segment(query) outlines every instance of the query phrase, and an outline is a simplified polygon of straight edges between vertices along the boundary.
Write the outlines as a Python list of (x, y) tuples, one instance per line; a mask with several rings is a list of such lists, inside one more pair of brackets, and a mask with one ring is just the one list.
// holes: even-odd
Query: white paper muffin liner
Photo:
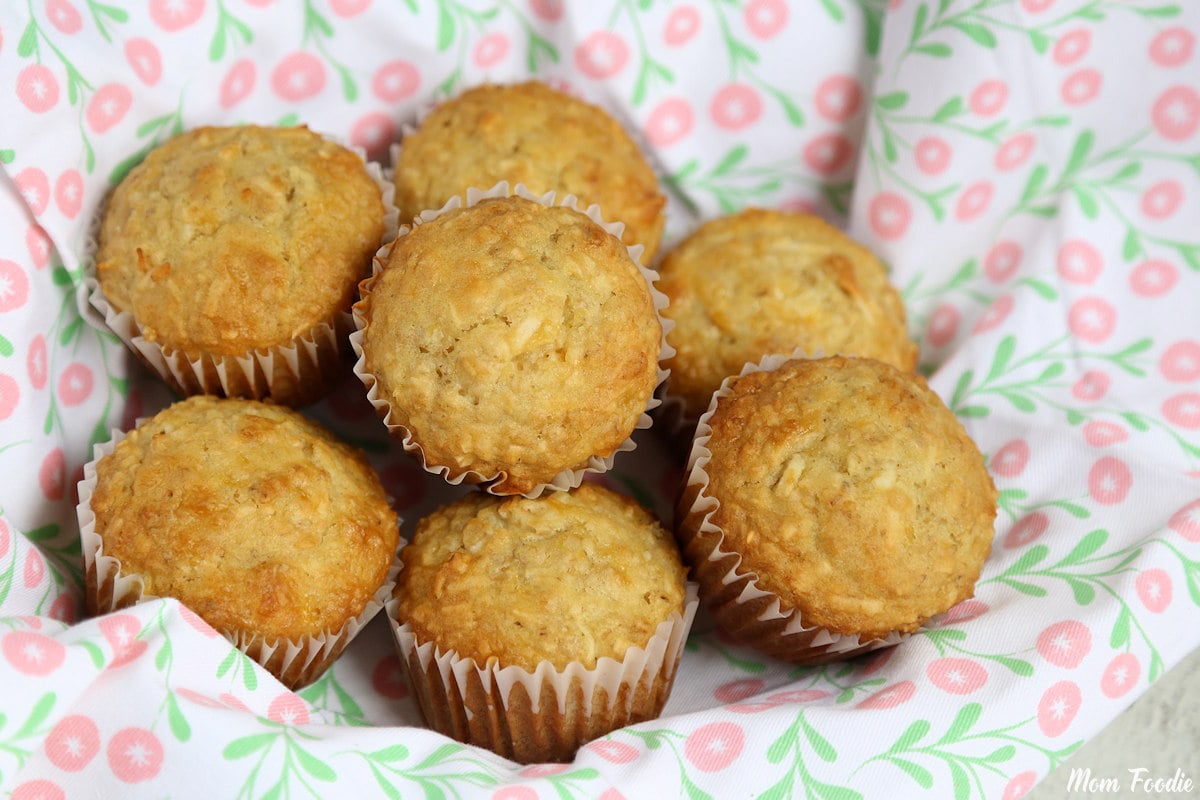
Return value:
[(684, 607), (659, 625), (645, 647), (630, 647), (621, 661), (603, 656), (592, 669), (577, 661), (560, 670), (548, 661), (541, 661), (532, 672), (519, 666), (479, 665), (474, 659), (462, 657), (454, 650), (442, 651), (434, 642), (419, 642), (409, 625), (397, 619), (398, 599), (389, 600), (387, 610), (401, 664), (428, 726), (456, 740), (492, 750), (502, 756), (521, 763), (569, 761), (578, 747), (615, 729), (658, 717), (670, 694), (681, 655), (698, 606), (697, 586), (687, 583)]
[[(488, 476), (471, 469), (457, 470), (449, 465), (429, 463), (419, 442), (409, 429), (395, 420), (389, 402), (382, 396), (377, 378), (367, 370), (362, 338), (366, 327), (365, 304), (375, 282), (384, 270), (393, 245), (416, 226), (432, 221), (448, 211), (472, 206), (488, 198), (516, 196), (548, 206), (564, 206), (583, 214), (619, 239), (623, 224), (604, 222), (597, 204), (581, 210), (573, 194), (558, 199), (553, 191), (537, 196), (520, 183), (511, 188), (505, 180), (488, 189), (469, 188), (463, 196), (456, 196), (439, 209), (422, 212), (411, 225), (400, 226), (396, 237), (382, 246), (374, 258), (372, 275), (360, 283), (360, 299), (352, 308), (355, 331), (348, 337), (357, 359), (352, 370), (367, 389), (367, 397), (391, 435), (400, 442), (404, 450), (415, 457), (426, 471), (440, 476), (449, 484), (484, 484), (487, 491), (494, 495), (517, 494), (495, 489), (495, 485), (506, 477), (503, 471)], [(641, 245), (625, 247), (648, 285), (654, 308), (662, 330), (655, 388), (648, 397), (645, 407), (629, 436), (607, 456), (592, 455), (583, 467), (562, 469), (552, 479), (519, 494), (531, 500), (548, 490), (567, 490), (578, 487), (587, 473), (604, 473), (611, 469), (617, 454), (637, 449), (632, 432), (650, 428), (653, 422), (650, 412), (660, 404), (657, 390), (669, 376), (662, 363), (675, 353), (666, 336), (675, 324), (661, 314), (668, 301), (666, 295), (656, 288), (658, 276), (655, 271), (640, 264)]]
[(868, 638), (834, 633), (818, 626), (806, 625), (798, 609), (783, 607), (779, 596), (763, 587), (754, 571), (741, 568), (741, 555), (727, 547), (723, 530), (711, 520), (721, 502), (708, 494), (709, 478), (706, 467), (713, 456), (707, 445), (712, 433), (709, 423), (720, 399), (728, 395), (733, 380), (753, 372), (774, 370), (789, 360), (809, 357), (799, 351), (792, 354), (770, 354), (755, 363), (747, 363), (738, 375), (726, 378), (699, 419), (686, 470), (687, 478), (677, 506), (677, 536), (707, 609), (721, 629), (733, 639), (779, 659), (799, 663), (820, 663), (841, 660), (863, 653), (897, 644), (908, 636), (897, 631), (880, 638)]
[[(337, 381), (345, 361), (343, 346), (355, 326), (349, 310), (338, 312), (333, 319), (320, 322), (288, 342), (235, 355), (202, 354), (193, 357), (182, 351), (145, 338), (143, 328), (130, 311), (118, 311), (105, 297), (96, 274), (95, 254), (105, 203), (91, 223), (87, 245), (86, 272), (81, 287), (87, 301), (101, 316), (105, 324), (144, 363), (182, 397), (198, 394), (264, 399), (299, 407), (315, 402), (327, 393)], [(363, 148), (351, 146), (332, 136), (320, 134), (327, 140), (354, 152), (363, 160), (367, 173), (379, 189), (385, 213), (381, 244), (388, 244), (396, 235), (399, 214), (394, 202), (395, 187), (379, 163), (368, 160)]]
[[(338, 658), (344, 649), (385, 605), (392, 594), (400, 567), (399, 559), (393, 559), (385, 580), (357, 616), (348, 620), (339, 628), (295, 639), (281, 638), (271, 641), (260, 635), (249, 632), (219, 631), (236, 647), (273, 674), (290, 689), (297, 689), (314, 681)], [(103, 538), (95, 529), (96, 517), (90, 505), (97, 483), (97, 466), (102, 459), (113, 452), (127, 434), (114, 428), (110, 441), (93, 446), (93, 459), (84, 465), (84, 478), (78, 484), (77, 519), (79, 523), (85, 582), (85, 599), (91, 613), (104, 614), (159, 598), (144, 591), (144, 582), (139, 574), (123, 572), (120, 559), (104, 554)]]

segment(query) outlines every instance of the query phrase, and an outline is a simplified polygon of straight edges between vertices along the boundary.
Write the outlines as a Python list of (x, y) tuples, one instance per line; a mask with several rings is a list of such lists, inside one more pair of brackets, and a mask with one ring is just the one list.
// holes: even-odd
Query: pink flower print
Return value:
[(307, 706), (301, 698), (292, 692), (283, 692), (274, 698), (268, 706), (267, 716), (270, 720), (289, 726), (309, 724), (310, 719)]
[(968, 599), (958, 603), (945, 612), (941, 618), (940, 625), (945, 626), (958, 624), (978, 618), (989, 610), (989, 606), (984, 602), (974, 599)]
[(1037, 637), (1036, 646), (1038, 653), (1047, 661), (1053, 665), (1069, 669), (1075, 669), (1089, 653), (1092, 645), (1092, 637), (1090, 629), (1083, 623), (1076, 620), (1065, 620), (1046, 627)]
[(553, 22), (558, 20), (562, 17), (564, 9), (563, 0), (530, 0), (530, 8), (534, 15), (544, 20)]
[(995, 283), (1004, 283), (1013, 277), (1019, 268), (1023, 255), (1023, 250), (1019, 243), (1013, 240), (1003, 240), (992, 247), (984, 257), (984, 274)]
[(46, 175), (41, 169), (34, 167), (29, 167), (24, 169), (15, 176), (14, 182), (19, 193), (34, 215), (39, 217), (46, 209), (50, 200), (50, 187), (49, 180)]
[(955, 217), (961, 221), (968, 221), (981, 215), (989, 205), (995, 188), (989, 181), (979, 181), (969, 186), (959, 197), (955, 206)]
[(1073, 64), (1085, 56), (1091, 45), (1091, 32), (1085, 28), (1078, 28), (1065, 34), (1057, 40), (1052, 51), (1052, 57), (1057, 65), (1064, 66)]
[(1057, 737), (1067, 730), (1077, 714), (1082, 701), (1081, 693), (1077, 684), (1067, 679), (1054, 684), (1046, 690), (1039, 701), (1037, 717), (1038, 725), (1043, 734), (1050, 737)]
[(854, 153), (854, 147), (847, 137), (839, 133), (827, 133), (818, 136), (809, 142), (803, 150), (803, 158), (807, 166), (815, 173), (826, 176), (834, 174), (847, 165)]
[(996, 115), (1003, 109), (1007, 101), (1009, 91), (1008, 86), (1004, 81), (997, 79), (989, 79), (978, 84), (970, 94), (968, 100), (969, 107), (977, 115), (987, 117)]
[(692, 39), (699, 30), (701, 22), (700, 14), (694, 6), (688, 5), (683, 5), (676, 8), (668, 15), (663, 33), (664, 42), (671, 46), (680, 46)]
[(1126, 694), (1137, 684), (1141, 671), (1140, 661), (1131, 653), (1122, 653), (1115, 657), (1106, 668), (1102, 676), (1100, 686), (1103, 693), (1110, 698), (1118, 698)]
[(70, 594), (60, 594), (52, 603), (49, 612), (49, 616), (54, 619), (67, 623), (68, 625), (73, 624), (77, 621), (78, 617), (75, 597)]
[(1149, 218), (1157, 220), (1167, 219), (1175, 213), (1182, 204), (1184, 199), (1184, 189), (1181, 183), (1172, 179), (1167, 179), (1158, 182), (1149, 187), (1142, 195), (1140, 206), (1142, 213)]
[(491, 795), (491, 800), (539, 800), (539, 795), (537, 791), (528, 786), (518, 785), (511, 785), (500, 788)]
[(1036, 784), (1038, 780), (1038, 776), (1036, 772), (1032, 771), (1024, 771), (1014, 776), (1006, 785), (1000, 800), (1021, 800)]
[(179, 609), (180, 617), (195, 631), (208, 638), (216, 638), (221, 635), (206, 621), (192, 610), (186, 606), (180, 604)]
[(1175, 426), (1189, 430), (1195, 430), (1200, 429), (1200, 394), (1194, 393), (1183, 393), (1169, 398), (1162, 404), (1162, 412), (1165, 418)]
[(8, 552), (11, 542), (11, 532), (9, 527), (6, 522), (0, 519), (0, 558), (4, 557)]
[(1200, 93), (1188, 86), (1175, 86), (1166, 90), (1154, 103), (1151, 114), (1151, 119), (1155, 128), (1163, 138), (1173, 141), (1182, 142), (1194, 135), (1200, 126)]
[(504, 33), (494, 32), (483, 37), (475, 46), (473, 53), (476, 66), (482, 69), (487, 69), (501, 62), (509, 52), (510, 46), (509, 39)]
[(295, 102), (315, 96), (324, 88), (326, 80), (326, 69), (321, 60), (312, 54), (305, 52), (294, 52), (281, 60), (271, 72), (271, 85), (277, 96), (284, 100)]
[(97, 90), (88, 103), (85, 116), (88, 125), (96, 134), (103, 134), (121, 121), (132, 104), (132, 94), (126, 86), (116, 83), (109, 83)]
[(1103, 342), (1111, 336), (1117, 325), (1117, 310), (1112, 304), (1100, 297), (1085, 297), (1072, 304), (1068, 313), (1068, 325), (1071, 332), (1081, 340), (1094, 344)]
[(142, 655), (148, 647), (145, 641), (136, 638), (141, 629), (141, 621), (131, 614), (111, 614), (100, 619), (99, 626), (102, 634), (112, 649), (115, 657), (108, 667), (118, 667), (133, 661)]
[(1015, 439), (1002, 446), (996, 453), (992, 459), (990, 466), (993, 473), (1002, 477), (1017, 477), (1022, 473), (1028, 462), (1030, 455), (1030, 449), (1028, 443), (1022, 439)]
[(684, 755), (692, 765), (703, 772), (714, 772), (722, 770), (729, 766), (742, 751), (744, 744), (744, 733), (741, 727), (729, 722), (714, 722), (701, 727), (689, 735), (684, 746)]
[(184, 687), (181, 687), (175, 690), (176, 695), (194, 704), (205, 708), (224, 709), (225, 705), (218, 700), (207, 695)]
[(658, 147), (667, 147), (681, 140), (691, 132), (694, 122), (692, 106), (685, 98), (673, 97), (661, 101), (649, 114), (643, 132), (649, 144)]
[(1076, 106), (1083, 105), (1091, 101), (1099, 94), (1103, 81), (1103, 76), (1098, 70), (1091, 68), (1085, 68), (1074, 72), (1065, 79), (1061, 85), (1060, 94), (1062, 101), (1068, 105)]
[(41, 334), (37, 334), (31, 342), (26, 360), (26, 365), (32, 389), (41, 390), (45, 386), (48, 374), (48, 355), (45, 337)]
[(888, 647), (879, 651), (868, 659), (863, 666), (862, 671), (862, 676), (868, 676), (877, 672), (885, 667), (895, 654), (896, 647)]
[(241, 699), (234, 695), (229, 693), (223, 693), (219, 696), (219, 700), (227, 707), (232, 709), (249, 713), (250, 709)]
[(60, 500), (65, 496), (66, 473), (65, 455), (61, 448), (55, 447), (44, 457), (38, 471), (39, 485), (45, 498), (52, 501)]
[(243, 58), (234, 63), (221, 81), (219, 92), (219, 101), (222, 107), (228, 109), (245, 99), (253, 91), (256, 81), (256, 65), (250, 58)]
[(873, 196), (868, 207), (868, 219), (873, 232), (881, 239), (892, 241), (902, 238), (911, 222), (912, 213), (910, 205), (903, 196), (893, 192), (885, 191)]
[(940, 304), (931, 314), (927, 325), (926, 338), (933, 347), (942, 347), (953, 341), (958, 333), (961, 321), (961, 312), (951, 304)]
[(349, 140), (351, 144), (364, 150), (369, 158), (379, 161), (387, 153), (388, 147), (395, 137), (395, 126), (390, 116), (382, 112), (370, 112), (359, 118), (351, 128)]
[(734, 703), (760, 693), (765, 687), (765, 683), (762, 679), (748, 678), (725, 683), (714, 690), (714, 698), (718, 701), (724, 703)]
[(1154, 37), (1149, 46), (1149, 54), (1152, 61), (1159, 66), (1165, 68), (1181, 66), (1191, 58), (1196, 40), (1195, 35), (1185, 27), (1172, 27), (1163, 30)]
[(417, 91), (420, 85), (420, 74), (417, 68), (410, 62), (403, 60), (393, 60), (382, 65), (375, 73), (372, 80), (372, 89), (378, 99), (390, 103), (401, 101), (413, 96)]
[(43, 779), (37, 779), (21, 783), (11, 793), (11, 800), (65, 800), (66, 795), (59, 785), (49, 780)]
[(158, 48), (151, 40), (140, 37), (136, 37), (127, 41), (124, 47), (125, 58), (135, 74), (144, 85), (153, 86), (160, 80), (162, 73), (162, 65), (161, 54)]
[(0, 313), (12, 311), (23, 307), (27, 301), (29, 290), (29, 282), (25, 272), (19, 265), (12, 261), (5, 259), (0, 259)]
[(19, 384), (10, 376), (0, 372), (0, 421), (4, 420), (11, 416), (19, 403), (20, 395), (20, 389)]
[(92, 370), (86, 365), (80, 362), (73, 362), (60, 374), (57, 386), (59, 398), (65, 406), (72, 407), (80, 405), (91, 395), (94, 383)]
[(203, 14), (205, 9), (205, 0), (150, 0), (149, 8), (152, 21), (162, 30), (168, 32), (173, 32), (181, 30), (197, 22)]
[(1105, 456), (1094, 463), (1089, 471), (1088, 482), (1089, 493), (1094, 501), (1102, 505), (1114, 505), (1123, 502), (1132, 486), (1133, 478), (1131, 470), (1122, 460), (1112, 456)]
[(1035, 148), (1036, 139), (1030, 132), (1022, 132), (1014, 135), (1004, 142), (996, 152), (994, 159), (994, 166), (1001, 171), (1007, 171), (1017, 168), (1026, 162)]
[(31, 631), (11, 631), (0, 638), (0, 651), (10, 666), (22, 674), (37, 677), (42, 677), (52, 674), (64, 663), (66, 652), (65, 647), (57, 641), (45, 635)]
[(1104, 447), (1119, 443), (1128, 439), (1129, 434), (1123, 427), (1115, 423), (1107, 421), (1091, 421), (1084, 425), (1082, 431), (1085, 441), (1093, 447)]
[(772, 38), (786, 26), (788, 18), (788, 8), (784, 0), (750, 0), (744, 11), (744, 18), (746, 26), (750, 33), (757, 38), (764, 40)]
[(1020, 5), (1023, 10), (1029, 13), (1035, 14), (1043, 12), (1053, 5), (1054, 0), (1020, 0)]
[(539, 777), (547, 777), (564, 773), (571, 767), (567, 764), (553, 763), (546, 763), (542, 764), (534, 764), (520, 769), (518, 774), (524, 777), (538, 778)]
[(627, 743), (607, 739), (593, 741), (584, 747), (606, 761), (616, 764), (629, 764), (641, 757), (638, 749)]
[(41, 583), (46, 574), (46, 566), (43, 558), (39, 550), (30, 550), (26, 556), (23, 572), (23, 579), (25, 587), (30, 589), (38, 587)]
[(819, 84), (815, 92), (814, 103), (817, 113), (822, 117), (833, 122), (844, 122), (854, 117), (862, 105), (862, 90), (858, 81), (852, 76), (841, 74), (835, 74), (827, 77)]
[(1172, 515), (1168, 522), (1168, 527), (1190, 542), (1200, 542), (1200, 500), (1196, 500), (1181, 508)]
[(114, 775), (120, 780), (127, 783), (137, 783), (152, 779), (160, 772), (164, 758), (164, 751), (160, 740), (150, 730), (134, 727), (129, 727), (118, 731), (109, 742), (106, 752), (108, 763)]
[(623, 69), (629, 58), (629, 48), (624, 39), (611, 31), (598, 31), (588, 36), (575, 50), (574, 58), (576, 67), (589, 78), (599, 80), (611, 77)]
[(986, 684), (988, 677), (986, 670), (975, 661), (961, 658), (939, 658), (929, 663), (926, 672), (931, 682), (937, 687), (950, 694), (963, 695), (974, 693)]
[(60, 32), (68, 35), (76, 33), (82, 28), (83, 22), (82, 17), (75, 7), (65, 0), (48, 0), (46, 4), (46, 15), (51, 24)]
[(51, 243), (49, 237), (41, 226), (35, 223), (28, 226), (25, 236), (26, 246), (32, 261), (37, 269), (42, 269), (49, 263), (51, 252)]
[(1200, 342), (1189, 340), (1181, 340), (1167, 347), (1159, 361), (1159, 370), (1167, 380), (1174, 382), (1188, 382), (1200, 379)]
[(359, 15), (371, 6), (371, 0), (330, 0), (330, 5), (334, 14), (342, 18), (350, 18)]
[(1057, 254), (1057, 272), (1064, 280), (1071, 283), (1088, 285), (1094, 283), (1103, 270), (1103, 259), (1099, 251), (1092, 244), (1080, 239), (1066, 241)]
[(823, 690), (809, 689), (801, 689), (775, 693), (766, 698), (769, 703), (776, 704), (813, 702), (830, 696), (829, 692)]
[(1094, 370), (1090, 370), (1080, 377), (1072, 387), (1072, 394), (1079, 400), (1090, 402), (1097, 402), (1105, 396), (1111, 384), (1111, 378), (1105, 373)]
[(1172, 598), (1172, 583), (1169, 575), (1163, 570), (1159, 568), (1152, 568), (1140, 572), (1135, 581), (1135, 588), (1138, 596), (1144, 606), (1152, 613), (1161, 613), (1170, 605)]
[(1022, 547), (1031, 543), (1041, 536), (1049, 528), (1049, 520), (1046, 514), (1040, 511), (1034, 511), (1017, 521), (1003, 539), (1003, 545), (1007, 548), (1012, 549)]
[(1141, 262), (1130, 274), (1130, 282), (1131, 288), (1135, 294), (1145, 297), (1154, 297), (1166, 294), (1174, 287), (1178, 279), (1178, 271), (1173, 265), (1165, 261), (1154, 259)]
[(984, 333), (1000, 326), (1010, 314), (1014, 306), (1014, 300), (1011, 294), (1003, 294), (995, 298), (976, 323), (972, 331), (976, 334)]
[(74, 219), (82, 208), (84, 187), (82, 175), (76, 169), (67, 169), (56, 179), (54, 192), (56, 205), (61, 213), (69, 219)]
[(391, 699), (400, 699), (409, 695), (409, 688), (404, 678), (402, 666), (399, 657), (395, 654), (390, 654), (380, 659), (372, 671), (371, 680), (373, 689), (383, 697)]
[(49, 760), (58, 768), (68, 772), (78, 772), (88, 765), (100, 750), (100, 734), (95, 722), (89, 717), (81, 715), (69, 715), (59, 720), (45, 740), (43, 747)]
[(714, 95), (710, 105), (710, 114), (717, 127), (730, 131), (741, 130), (755, 123), (761, 115), (763, 107), (761, 97), (755, 89), (747, 84), (731, 83), (720, 88)]
[(917, 141), (914, 150), (914, 156), (917, 168), (926, 175), (937, 175), (944, 171), (949, 165), (952, 155), (951, 147), (943, 138), (935, 136), (926, 136)]
[(869, 696), (857, 704), (857, 708), (868, 709), (885, 709), (900, 706), (912, 698), (916, 691), (916, 685), (910, 681), (902, 681), (886, 687)]
[(57, 78), (49, 68), (41, 64), (32, 64), (22, 69), (17, 78), (17, 95), (26, 108), (36, 113), (43, 113), (50, 110), (57, 104), (60, 92)]

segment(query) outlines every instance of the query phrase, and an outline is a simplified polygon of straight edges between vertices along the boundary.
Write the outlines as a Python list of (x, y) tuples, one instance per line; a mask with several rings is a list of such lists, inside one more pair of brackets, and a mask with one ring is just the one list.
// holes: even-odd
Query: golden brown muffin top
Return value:
[(344, 622), (359, 615), (385, 579), (398, 545), (398, 523), (375, 472), (358, 451), (339, 441), (314, 422), (289, 409), (256, 401), (196, 396), (174, 404), (134, 429), (97, 467), (98, 480), (91, 503), (105, 555), (120, 559), (122, 573), (141, 575), (146, 594), (178, 598), (218, 630), (262, 634), (269, 642), (281, 636), (294, 639), (340, 628)]
[(523, 493), (551, 480), (562, 470), (584, 468), (591, 456), (608, 457), (632, 433), (656, 385), (662, 333), (646, 279), (617, 239), (580, 212), (564, 207), (549, 207), (517, 197), (504, 197), (446, 213), (401, 237), (363, 302), (365, 371), (377, 379), (380, 396), (390, 404), (393, 422), (406, 428), (422, 447), (427, 465), (449, 466), (455, 474), (472, 470), (485, 477), (506, 473), (492, 490), (499, 493)]
[(424, 210), (441, 208), (450, 198), (472, 188), (487, 189), (502, 180), (524, 184), (534, 193), (576, 194), (582, 208), (597, 203), (606, 222), (625, 222), (623, 242), (644, 245), (643, 263), (649, 263), (657, 248), (663, 230), (665, 198), (659, 190), (656, 177), (643, 154), (618, 121), (602, 109), (533, 80), (515, 85), (483, 84), (437, 106), (414, 133), (406, 137), (395, 169), (396, 201), (403, 222), (411, 219)]
[(411, 542), (400, 551), (403, 565), (396, 588), (399, 620), (410, 625), (419, 642), (434, 641), (443, 652), (452, 650), (483, 665), (493, 661), (502, 667), (516, 665), (530, 671), (545, 659), (561, 670), (574, 660), (591, 669), (602, 656), (621, 660), (630, 646), (645, 647), (661, 623), (683, 608), (686, 574), (673, 539), (650, 513), (628, 498), (587, 481), (571, 492), (555, 492), (534, 500), (519, 497), (499, 498), (476, 491), (420, 520)]
[(105, 296), (117, 310), (130, 312), (141, 325), (145, 339), (190, 354), (239, 355), (255, 349), (281, 345), (350, 309), (358, 281), (366, 275), (385, 230), (382, 195), (358, 155), (305, 129), (244, 126), (199, 128), (173, 137), (147, 155), (112, 192), (103, 216), (97, 256), (98, 277)]
[(738, 374), (743, 365), (773, 353), (791, 354), (798, 347), (813, 355), (849, 354), (877, 358), (909, 371), (916, 365), (917, 347), (908, 337), (902, 299), (888, 281), (886, 269), (870, 251), (814, 215), (757, 209), (749, 209), (704, 223), (666, 256), (661, 265), (659, 288), (670, 298), (663, 315), (677, 323), (667, 339), (678, 352), (668, 363), (671, 373), (669, 392), (685, 401), (687, 415), (701, 415), (724, 377)]
[(742, 569), (757, 572), (762, 587), (779, 595), (785, 607), (799, 609), (805, 622), (837, 633), (879, 637), (893, 631), (913, 632), (928, 618), (969, 597), (991, 545), (997, 494), (979, 451), (957, 419), (919, 376), (870, 359), (832, 357), (823, 359), (788, 361), (776, 371), (757, 371), (738, 378), (712, 414), (708, 494), (721, 502), (710, 520), (724, 531), (726, 549), (742, 554)]

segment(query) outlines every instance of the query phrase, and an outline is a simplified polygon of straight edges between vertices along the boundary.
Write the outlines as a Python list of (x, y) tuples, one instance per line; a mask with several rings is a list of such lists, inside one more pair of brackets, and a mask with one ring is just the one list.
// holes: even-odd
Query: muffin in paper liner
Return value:
[(726, 378), (697, 423), (686, 470), (686, 479), (677, 502), (675, 529), (685, 560), (699, 586), (705, 606), (717, 624), (730, 638), (776, 658), (794, 663), (817, 664), (843, 660), (864, 653), (898, 644), (909, 635), (897, 631), (875, 638), (835, 633), (818, 626), (806, 624), (798, 609), (784, 607), (779, 596), (763, 587), (756, 572), (742, 568), (742, 557), (727, 546), (724, 533), (711, 519), (721, 503), (707, 492), (710, 478), (706, 470), (713, 456), (707, 445), (712, 433), (709, 422), (721, 398), (727, 396), (734, 380), (753, 372), (774, 370), (791, 359), (808, 357), (802, 350), (788, 354), (770, 354), (755, 363), (747, 363), (737, 376)]
[[(345, 344), (354, 324), (350, 311), (346, 309), (277, 345), (252, 349), (236, 355), (212, 353), (191, 354), (146, 337), (144, 328), (131, 311), (119, 311), (106, 297), (96, 273), (96, 255), (106, 201), (91, 222), (88, 239), (85, 277), (80, 287), (80, 306), (88, 304), (100, 314), (106, 326), (151, 370), (158, 375), (180, 396), (200, 394), (270, 400), (298, 408), (315, 402), (328, 393), (337, 381), (348, 358)], [(356, 154), (362, 160), (367, 175), (378, 187), (384, 211), (381, 245), (395, 238), (399, 213), (394, 204), (395, 187), (380, 164), (369, 160), (362, 148), (345, 144), (332, 136), (318, 134), (322, 138)]]
[[(289, 689), (298, 689), (316, 680), (341, 654), (345, 648), (385, 605), (393, 592), (400, 567), (398, 559), (393, 558), (385, 579), (358, 615), (347, 620), (340, 628), (294, 639), (282, 637), (274, 640), (246, 631), (218, 631), (237, 648), (274, 675)], [(159, 598), (144, 591), (144, 583), (140, 574), (123, 572), (120, 560), (104, 553), (103, 538), (95, 529), (96, 518), (91, 503), (98, 479), (97, 466), (102, 459), (113, 452), (127, 433), (113, 428), (110, 440), (94, 446), (92, 460), (86, 463), (78, 487), (77, 519), (79, 524), (84, 573), (84, 598), (89, 614), (101, 615)]]
[(424, 719), (431, 728), (458, 741), (482, 747), (519, 763), (568, 762), (582, 744), (620, 728), (658, 717), (670, 695), (679, 661), (698, 606), (696, 583), (687, 582), (684, 608), (660, 624), (645, 647), (630, 647), (621, 661), (602, 656), (593, 669), (574, 661), (559, 671), (550, 661), (541, 661), (532, 672), (519, 666), (479, 665), (474, 659), (461, 657), (453, 650), (444, 652), (431, 641), (420, 642), (408, 625), (397, 619), (398, 599), (388, 601), (387, 612), (401, 664)]
[[(660, 403), (656, 390), (649, 394), (644, 408), (628, 437), (607, 456), (593, 454), (583, 466), (562, 469), (549, 480), (522, 491), (509, 489), (503, 486), (508, 476), (502, 469), (489, 475), (467, 468), (457, 472), (452, 465), (432, 463), (413, 431), (395, 419), (390, 403), (382, 394), (377, 378), (367, 370), (363, 339), (368, 324), (366, 308), (375, 282), (383, 272), (394, 245), (416, 226), (430, 222), (452, 210), (471, 207), (486, 199), (515, 196), (549, 207), (562, 206), (583, 214), (606, 231), (619, 239), (623, 224), (607, 222), (601, 217), (599, 207), (595, 204), (581, 210), (574, 196), (557, 197), (553, 191), (537, 196), (520, 183), (511, 188), (505, 180), (488, 189), (470, 188), (462, 195), (453, 197), (440, 209), (421, 212), (412, 226), (400, 225), (396, 238), (382, 246), (374, 258), (372, 275), (360, 283), (360, 299), (352, 308), (355, 330), (348, 339), (357, 357), (353, 371), (367, 389), (367, 397), (391, 435), (400, 442), (405, 451), (417, 458), (426, 471), (439, 475), (450, 484), (483, 484), (486, 491), (496, 495), (520, 494), (532, 500), (548, 490), (566, 490), (577, 487), (588, 473), (603, 473), (612, 468), (618, 453), (633, 451), (637, 446), (632, 433), (652, 427), (651, 411)], [(658, 274), (639, 262), (640, 245), (625, 247), (631, 260), (646, 281), (657, 319), (661, 328), (655, 389), (662, 385), (669, 373), (661, 364), (675, 352), (666, 340), (673, 323), (660, 314), (668, 299), (654, 286)]]

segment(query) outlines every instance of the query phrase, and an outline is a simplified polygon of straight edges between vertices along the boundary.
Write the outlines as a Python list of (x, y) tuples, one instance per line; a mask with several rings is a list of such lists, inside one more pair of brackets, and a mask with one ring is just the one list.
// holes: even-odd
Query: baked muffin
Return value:
[(623, 242), (643, 245), (642, 263), (649, 263), (657, 250), (664, 225), (665, 198), (643, 153), (619, 123), (602, 109), (535, 81), (511, 85), (486, 84), (469, 89), (435, 107), (415, 132), (405, 137), (395, 170), (396, 200), (402, 222), (412, 220), (420, 211), (440, 208), (452, 197), (470, 188), (486, 189), (503, 180), (515, 185), (522, 182), (535, 194), (553, 191), (560, 196), (571, 194), (578, 197), (581, 209), (597, 203), (606, 222), (624, 222)]
[[(891, 643), (971, 595), (991, 545), (998, 496), (980, 453), (959, 422), (919, 375), (870, 359), (836, 356), (820, 359), (769, 359), (762, 369), (750, 368), (720, 391), (715, 409), (701, 418), (691, 458), (691, 476), (681, 498), (679, 536), (707, 604), (731, 636), (782, 658), (801, 661), (835, 657)], [(773, 618), (761, 612), (776, 602), (780, 610)]]
[(390, 610), (402, 659), (427, 723), (441, 732), (523, 762), (569, 760), (578, 746), (613, 729), (658, 716), (670, 691), (677, 660), (691, 617), (683, 567), (674, 541), (651, 514), (628, 498), (590, 482), (573, 491), (552, 493), (537, 499), (501, 498), (475, 492), (422, 518), (410, 543), (401, 550), (402, 566)]
[(356, 369), (387, 425), (427, 466), (452, 481), (489, 482), (492, 494), (538, 493), (549, 483), (560, 489), (579, 484), (584, 470), (604, 470), (617, 450), (631, 448), (630, 433), (650, 423), (645, 414), (658, 381), (662, 330), (646, 276), (617, 238), (583, 214), (565, 206), (549, 206), (518, 196), (486, 198), (471, 206), (447, 211), (397, 239), (381, 271), (365, 285), (354, 313), (362, 333), (351, 340), (362, 356)]
[(357, 154), (302, 127), (283, 128), (244, 126), (198, 128), (171, 138), (151, 152), (114, 189), (102, 213), (95, 267), (103, 299), (115, 314), (131, 314), (131, 334), (154, 354), (147, 359), (180, 394), (205, 393), (264, 398), (299, 406), (320, 397), (339, 372), (339, 341), (350, 329), (348, 314), (359, 280), (366, 276), (386, 231), (383, 191)]
[[(89, 611), (102, 613), (132, 604), (143, 596), (177, 598), (292, 687), (311, 681), (324, 670), (371, 614), (380, 610), (392, 585), (387, 579), (398, 544), (398, 525), (376, 473), (362, 455), (296, 411), (257, 401), (198, 396), (173, 404), (137, 427), (89, 467), (87, 496), (80, 495)], [(288, 664), (285, 652), (289, 644), (300, 645), (301, 653)]]
[(693, 420), (705, 410), (724, 377), (737, 374), (744, 365), (771, 353), (791, 353), (799, 348), (813, 355), (849, 354), (877, 358), (905, 370), (914, 369), (919, 349), (908, 337), (902, 298), (888, 282), (886, 270), (870, 251), (818, 217), (807, 214), (749, 208), (739, 213), (707, 221), (668, 254), (660, 266), (660, 288), (670, 301), (662, 315), (676, 324), (667, 339), (677, 352), (667, 363), (670, 371), (669, 393), (683, 402), (685, 416)]

